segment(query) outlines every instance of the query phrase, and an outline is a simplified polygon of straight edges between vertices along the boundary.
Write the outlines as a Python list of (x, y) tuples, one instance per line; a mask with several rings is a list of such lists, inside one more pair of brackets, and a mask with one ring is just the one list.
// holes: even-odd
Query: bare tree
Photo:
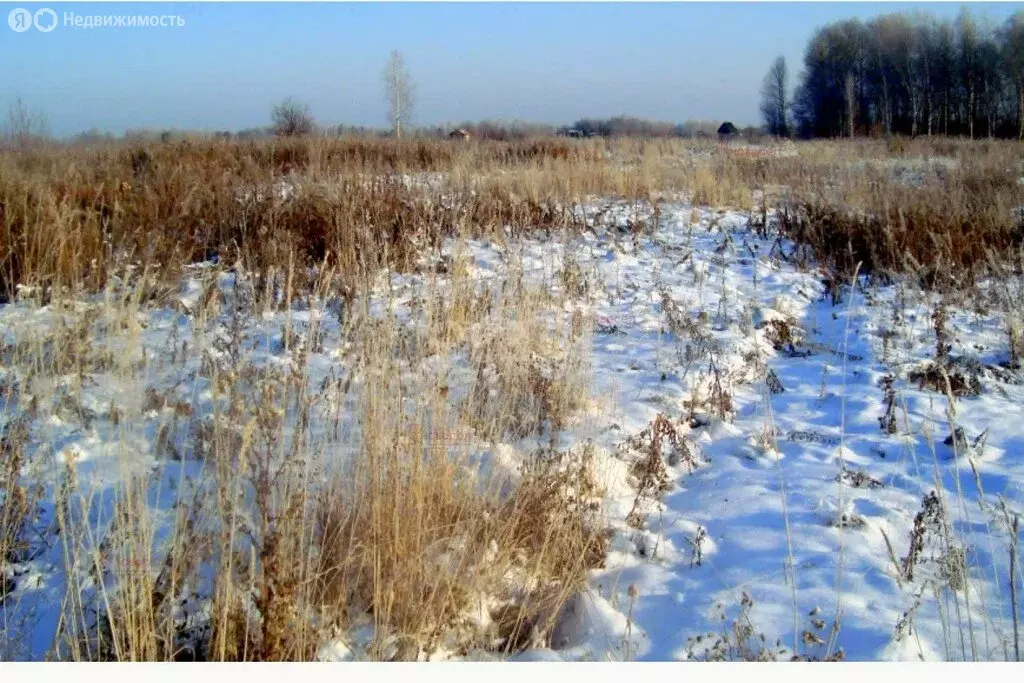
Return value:
[(1003, 43), (1003, 57), (1007, 74), (1015, 90), (1017, 110), (1017, 123), (1018, 139), (1024, 140), (1024, 10), (1012, 16), (1006, 23), (1001, 36)]
[(773, 63), (765, 77), (761, 92), (761, 112), (767, 131), (771, 135), (782, 137), (788, 137), (790, 133), (788, 118), (787, 82), (788, 78), (787, 68), (784, 56), (779, 56)]
[(978, 75), (979, 56), (981, 39), (979, 26), (967, 8), (963, 7), (956, 21), (957, 30), (959, 37), (959, 49), (961, 86), (966, 97), (963, 103), (963, 117), (967, 124), (967, 132), (972, 140), (975, 136), (975, 120), (977, 111)]
[(271, 114), (272, 126), (275, 134), (282, 137), (290, 137), (308, 135), (313, 131), (315, 123), (308, 106), (301, 103), (290, 97), (273, 106)]
[(49, 131), (47, 118), (40, 110), (30, 111), (19, 96), (8, 111), (6, 124), (3, 137), (10, 143), (19, 148), (25, 148), (48, 137)]
[(410, 122), (415, 98), (414, 87), (412, 83), (403, 57), (398, 51), (392, 50), (383, 74), (386, 90), (389, 120), (397, 137), (401, 137), (403, 126), (407, 126)]

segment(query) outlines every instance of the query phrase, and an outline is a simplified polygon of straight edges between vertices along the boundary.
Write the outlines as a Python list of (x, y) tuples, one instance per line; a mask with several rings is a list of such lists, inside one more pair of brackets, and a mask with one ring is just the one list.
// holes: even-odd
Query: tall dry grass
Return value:
[[(762, 213), (779, 208), (779, 230), (840, 276), (857, 266), (876, 275), (929, 271), (978, 276), (1021, 248), (1019, 145), (946, 141), (826, 142), (758, 149), (668, 140), (529, 140), (515, 143), (363, 140), (294, 140), (259, 143), (213, 142), (0, 152), (0, 297), (21, 299), (56, 314), (55, 323), (16, 330), (2, 345), (0, 470), (0, 601), (15, 585), (9, 568), (37, 550), (39, 529), (54, 546), (63, 579), (61, 617), (53, 629), (51, 655), (75, 660), (312, 659), (326, 641), (345, 639), (361, 657), (406, 660), (478, 649), (502, 653), (546, 641), (564, 603), (605, 555), (590, 453), (585, 448), (564, 454), (546, 447), (522, 456), (522, 471), (508, 472), (483, 456), (489, 443), (526, 437), (548, 444), (585, 404), (587, 326), (568, 319), (550, 289), (525, 287), (512, 271), (503, 282), (478, 283), (460, 256), (442, 273), (425, 272), (419, 257), (450, 236), (487, 236), (500, 241), (519, 232), (575, 227), (574, 205), (601, 195), (653, 203), (675, 198)], [(46, 421), (54, 416), (85, 429), (102, 428), (117, 452), (116, 476), (96, 479), (69, 453), (50, 453), (62, 467), (36, 476)], [(374, 283), (384, 268), (420, 271), (430, 286), (404, 317), (369, 305)], [(173, 305), (188, 321), (188, 335), (154, 350), (144, 327), (151, 311)], [(281, 364), (257, 362), (251, 323), (268, 315), (273, 319)], [(126, 397), (100, 410), (83, 399), (96, 376), (126, 387)], [(183, 278), (196, 282), (195, 261), (217, 261), (200, 279), (201, 294), (192, 304), (175, 303)], [(4, 650), (18, 649), (17, 605), (4, 602)], [(335, 374), (318, 375), (328, 342), (339, 349)], [(1005, 299), (1009, 338), (1021, 339), (1010, 292)], [(309, 315), (305, 326), (291, 323), (295, 310)], [(563, 289), (579, 293), (584, 285), (566, 279)]]
[[(308, 660), (331, 640), (348, 640), (361, 658), (410, 659), (480, 650), (500, 654), (547, 641), (564, 603), (585, 585), (586, 570), (604, 561), (604, 542), (591, 457), (586, 450), (523, 452), (519, 471), (486, 465), (487, 442), (555, 434), (572, 417), (586, 388), (585, 330), (565, 319), (561, 301), (520, 281), (479, 282), (461, 265), (429, 287), (422, 307), (384, 297), (385, 311), (405, 307), (409, 316), (378, 311), (367, 293), (346, 298), (330, 265), (322, 264), (308, 289), (299, 289), (293, 269), (283, 274), (279, 317), (282, 364), (262, 363), (252, 357), (252, 325), (272, 297), (261, 296), (262, 280), (241, 268), (207, 271), (196, 304), (184, 311), (191, 334), (157, 349), (145, 337), (147, 312), (166, 309), (147, 273), (125, 288), (114, 274), (91, 306), (52, 296), (47, 307), (63, 314), (53, 326), (27, 329), (5, 347), (3, 361), (22, 384), (6, 408), (45, 435), (45, 420), (57, 418), (103, 432), (114, 455), (115, 471), (83, 477), (74, 453), (54, 453), (67, 464), (43, 476), (52, 504), (33, 549), (50, 542), (61, 571), (63, 601), (49, 656), (75, 660)], [(4, 459), (4, 557), (14, 557), (21, 524), (28, 523), (19, 461)], [(97, 412), (84, 391), (96, 381), (120, 385), (116, 404)], [(327, 342), (345, 350), (328, 376), (311, 371), (311, 363), (322, 363)], [(291, 327), (292, 311), (309, 312), (309, 325)], [(5, 448), (19, 447), (12, 436), (19, 420), (5, 427)], [(15, 631), (4, 629), (5, 644), (13, 650)], [(500, 385), (494, 394), (488, 385), (496, 367)], [(24, 457), (44, 457), (45, 443)], [(337, 323), (331, 311), (346, 311)]]
[(214, 141), (76, 148), (56, 146), (15, 152), (0, 150), (0, 295), (10, 298), (19, 286), (101, 289), (109, 271), (126, 262), (141, 264), (173, 281), (181, 264), (216, 257), (257, 270), (286, 267), (289, 253), (316, 264), (326, 258), (348, 274), (387, 263), (405, 265), (413, 248), (448, 234), (488, 234), (572, 225), (571, 206), (595, 195), (656, 202), (663, 195), (684, 192), (697, 204), (755, 210), (765, 203), (786, 208), (785, 233), (816, 246), (827, 261), (865, 260), (893, 268), (899, 255), (909, 253), (919, 262), (934, 246), (955, 266), (979, 260), (978, 244), (992, 241), (997, 249), (1020, 241), (1021, 167), (1018, 143), (935, 139), (835, 141), (766, 146), (734, 146), (701, 141), (608, 139), (594, 140), (539, 139), (512, 142), (337, 139), (299, 139), (264, 142)]
[[(264, 143), (192, 143), (88, 149), (49, 148), (21, 153), (0, 152), (0, 293), (11, 298), (19, 285), (95, 290), (103, 286), (109, 270), (124, 262), (140, 263), (174, 278), (180, 264), (216, 257), (261, 271), (271, 265), (282, 267), (289, 252), (316, 263), (326, 258), (347, 271), (373, 268), (382, 260), (402, 264), (415, 238), (434, 239), (441, 233), (548, 227), (565, 222), (567, 214), (557, 206), (584, 191), (608, 190), (608, 182), (593, 183), (588, 169), (603, 165), (600, 146), (551, 141), (455, 146), (441, 142), (293, 140)], [(441, 184), (431, 184), (431, 174), (444, 174)], [(544, 182), (558, 176), (559, 183)]]

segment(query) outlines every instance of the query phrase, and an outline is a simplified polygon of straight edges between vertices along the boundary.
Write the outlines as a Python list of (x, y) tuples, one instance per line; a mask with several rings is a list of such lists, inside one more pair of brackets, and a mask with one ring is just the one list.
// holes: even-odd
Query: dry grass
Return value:
[[(10, 570), (43, 540), (57, 547), (66, 583), (52, 655), (75, 660), (299, 660), (315, 658), (322, 643), (341, 638), (368, 659), (412, 659), (478, 649), (506, 652), (546, 642), (563, 606), (605, 555), (590, 450), (523, 453), (520, 472), (485, 465), (489, 445), (525, 438), (549, 444), (587, 403), (587, 320), (571, 301), (588, 293), (585, 274), (567, 257), (555, 287), (528, 287), (513, 268), (503, 282), (479, 282), (463, 254), (430, 270), (420, 260), (448, 236), (485, 236), (501, 241), (519, 232), (577, 227), (573, 206), (596, 194), (653, 205), (678, 192), (698, 203), (760, 212), (767, 232), (769, 209), (779, 208), (779, 231), (800, 245), (790, 260), (813, 254), (839, 280), (857, 267), (878, 277), (909, 271), (943, 290), (959, 284), (940, 274), (958, 272), (964, 282), (1005, 266), (1022, 245), (1019, 145), (939, 141), (815, 143), (747, 153), (742, 148), (667, 140), (528, 140), (515, 143), (363, 140), (291, 140), (268, 143), (215, 142), (0, 152), (0, 298), (22, 297), (55, 313), (53, 325), (19, 331), (0, 348), (0, 407), (7, 416), (0, 438), (0, 598), (15, 588)], [(54, 417), (84, 429), (102, 429), (116, 447), (119, 471), (112, 481), (81, 477), (74, 454), (49, 453), (63, 469), (36, 479), (34, 469), (47, 451), (28, 451), (29, 432)], [(720, 376), (700, 326), (680, 314), (669, 325), (716, 368), (701, 406), (726, 417), (731, 411), (730, 377)], [(634, 473), (654, 497), (661, 492), (666, 448), (686, 456), (670, 424), (657, 422)], [(428, 283), (419, 300), (371, 307), (370, 293), (384, 267), (417, 272)], [(164, 349), (147, 348), (146, 313), (176, 305), (191, 331)], [(276, 314), (274, 352), (289, 362), (257, 363), (250, 322)], [(953, 161), (924, 172), (919, 187), (893, 182), (892, 158), (913, 165), (935, 155)], [(103, 408), (83, 401), (83, 388), (98, 377), (119, 383), (129, 394)], [(1016, 363), (1022, 335), (1012, 292), (1006, 292), (1007, 330)], [(771, 328), (772, 343), (795, 354), (800, 331), (782, 324)], [(186, 305), (176, 297), (184, 276), (200, 281), (201, 295)], [(337, 370), (323, 377), (314, 368), (329, 348)], [(136, 459), (140, 442), (153, 444), (152, 471)], [(304, 327), (291, 322), (295, 311), (317, 312)], [(187, 264), (217, 259), (199, 278)], [(324, 341), (331, 318), (340, 320), (335, 338)]]
[(25, 459), (25, 446), (28, 439), (28, 419), (22, 416), (8, 422), (0, 432), (0, 528), (0, 605), (4, 602), (7, 595), (14, 588), (14, 580), (8, 565), (21, 559), (29, 548), (24, 534), (31, 519), (37, 498), (27, 487), (21, 477)]
[[(141, 148), (48, 149), (18, 154), (0, 152), (0, 294), (13, 297), (19, 284), (53, 289), (102, 288), (111, 269), (126, 262), (143, 264), (173, 281), (181, 264), (217, 256), (227, 262), (241, 261), (251, 269), (284, 268), (289, 253), (318, 263), (326, 258), (349, 274), (373, 269), (382, 262), (404, 265), (412, 248), (446, 233), (480, 234), (559, 226), (570, 219), (560, 205), (585, 192), (638, 191), (631, 175), (612, 171), (598, 144), (539, 141), (452, 146), (443, 142), (292, 140), (257, 144), (216, 142), (155, 145)], [(426, 184), (407, 183), (404, 173), (427, 179)], [(431, 185), (430, 174), (444, 174), (439, 184)]]
[(965, 144), (948, 164), (929, 163), (927, 158), (917, 158), (920, 164), (901, 165), (859, 162), (864, 167), (841, 174), (834, 170), (815, 181), (793, 188), (782, 205), (780, 228), (787, 237), (810, 247), (818, 262), (832, 269), (838, 278), (847, 281), (860, 263), (860, 272), (885, 279), (907, 272), (919, 278), (923, 285), (940, 289), (973, 285), (977, 278), (991, 273), (990, 262), (993, 255), (1001, 261), (1013, 256), (1024, 243), (1024, 216), (1019, 209), (1024, 203), (1024, 185), (1018, 181), (1024, 174), (1012, 142), (1004, 148)]
[(1021, 243), (1021, 171), (1017, 144), (923, 139), (901, 142), (896, 149), (882, 141), (823, 142), (771, 147), (737, 147), (681, 140), (579, 140), (547, 139), (459, 144), (442, 141), (300, 139), (268, 142), (180, 142), (139, 147), (49, 148), (0, 155), (0, 293), (12, 297), (18, 285), (100, 289), (111, 271), (126, 262), (143, 264), (173, 282), (180, 264), (217, 256), (230, 264), (240, 260), (252, 270), (285, 269), (290, 253), (317, 263), (327, 258), (350, 277), (384, 263), (406, 265), (414, 248), (449, 234), (493, 234), (573, 225), (570, 206), (594, 194), (653, 202), (659, 193), (687, 192), (697, 204), (751, 209), (781, 205), (783, 232), (811, 246), (824, 261), (845, 272), (860, 260), (866, 272), (881, 273), (929, 264), (933, 254), (954, 269), (966, 265), (971, 275), (990, 249), (1001, 253)]
[[(192, 350), (156, 356), (144, 352), (145, 277), (119, 297), (110, 278), (98, 304), (83, 308), (53, 297), (50, 306), (65, 312), (59, 324), (20, 335), (3, 359), (38, 405), (38, 413), (8, 424), (4, 431), (3, 558), (16, 558), (29, 511), (22, 456), (25, 429), (50, 415), (111, 431), (119, 458), (117, 478), (105, 484), (80, 480), (74, 455), (54, 487), (53, 541), (59, 549), (67, 586), (52, 655), (72, 660), (312, 660), (323, 643), (371, 627), (369, 640), (359, 645), (360, 656), (376, 659), (412, 659), (479, 648), (503, 653), (547, 640), (564, 603), (584, 586), (586, 569), (604, 561), (604, 541), (590, 451), (525, 453), (520, 473), (480, 466), (481, 440), (556, 435), (587, 397), (582, 328), (573, 333), (559, 301), (517, 282), (477, 282), (457, 258), (450, 277), (434, 285), (429, 306), (407, 309), (412, 318), (373, 311), (368, 296), (352, 296), (341, 329), (341, 375), (314, 381), (308, 363), (324, 350), (319, 322), (330, 319), (331, 300), (343, 306), (334, 268), (323, 264), (303, 295), (294, 292), (294, 272), (282, 273), (284, 312), (308, 305), (319, 312), (308, 327), (290, 330), (286, 313), (278, 354), (290, 350), (291, 363), (263, 365), (251, 359), (247, 327), (270, 298), (261, 294), (266, 281), (241, 269), (207, 272), (205, 290), (187, 313), (193, 334), (173, 343)], [(67, 380), (117, 379), (129, 393), (102, 415), (88, 407)], [(197, 373), (190, 382), (213, 392), (210, 407), (181, 400), (197, 390), (150, 384), (176, 372)], [(141, 468), (133, 449), (148, 425), (153, 425), (156, 469)], [(467, 382), (447, 384), (462, 371)]]

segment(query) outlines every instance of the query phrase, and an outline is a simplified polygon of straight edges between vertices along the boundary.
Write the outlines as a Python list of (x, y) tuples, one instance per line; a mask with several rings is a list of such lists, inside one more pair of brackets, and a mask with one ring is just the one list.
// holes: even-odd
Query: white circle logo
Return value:
[(14, 32), (24, 32), (29, 30), (33, 23), (33, 18), (32, 14), (29, 10), (22, 8), (16, 8), (10, 11), (8, 20), (9, 26)]
[(37, 10), (33, 18), (33, 22), (36, 29), (41, 32), (46, 33), (53, 31), (57, 25), (57, 16), (54, 10), (47, 8)]

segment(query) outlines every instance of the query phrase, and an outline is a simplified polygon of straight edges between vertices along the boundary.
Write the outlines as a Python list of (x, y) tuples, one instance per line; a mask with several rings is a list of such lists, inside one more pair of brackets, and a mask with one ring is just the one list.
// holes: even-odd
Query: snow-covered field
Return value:
[[(656, 214), (631, 204), (598, 201), (580, 210), (590, 229), (579, 234), (539, 236), (503, 242), (448, 242), (442, 255), (464, 254), (473, 279), (502, 282), (513, 267), (528, 282), (556, 293), (564, 317), (582, 314), (594, 324), (589, 336), (590, 401), (557, 436), (558, 449), (592, 443), (605, 496), (601, 515), (613, 532), (604, 568), (591, 570), (588, 590), (568, 601), (548, 644), (516, 655), (517, 659), (656, 660), (754, 656), (865, 659), (1013, 659), (1014, 653), (1010, 590), (1010, 520), (1024, 508), (1024, 373), (1004, 366), (1010, 357), (1000, 308), (976, 299), (948, 303), (946, 328), (956, 366), (980, 383), (980, 394), (950, 399), (908, 378), (935, 355), (934, 298), (906, 284), (844, 288), (835, 304), (819, 272), (801, 270), (786, 258), (795, 246), (751, 229), (746, 214), (665, 203)], [(187, 347), (211, 283), (228, 298), (238, 291), (237, 274), (199, 263), (169, 305), (110, 305), (110, 296), (82, 297), (75, 310), (34, 304), (30, 296), (0, 308), (0, 396), (12, 396), (0, 417), (0, 433), (11, 435), (31, 406), (26, 460), (49, 487), (34, 553), (8, 566), (15, 588), (4, 598), (4, 614), (28, 615), (20, 630), (26, 648), (10, 656), (39, 658), (50, 648), (65, 581), (60, 544), (47, 528), (56, 491), (69, 463), (98, 492), (113, 486), (129, 465), (155, 474), (169, 492), (202, 472), (201, 463), (188, 459), (218, 398), (201, 368), (220, 359), (230, 335), (241, 336), (254, 364), (286, 366), (307, 355), (310, 388), (345, 375), (338, 311), (317, 300), (285, 311), (254, 312), (240, 331), (210, 324), (203, 351)], [(12, 350), (68, 342), (97, 331), (88, 353), (110, 358), (87, 377), (56, 371), (25, 385)], [(374, 306), (408, 307), (436, 276), (384, 272), (377, 286)], [(535, 437), (515, 442), (474, 444), (484, 460), (511, 463), (538, 444)], [(365, 632), (353, 631), (320, 649), (325, 659), (359, 658)], [(158, 494), (152, 508), (169, 509)], [(119, 372), (134, 362), (143, 372)]]

